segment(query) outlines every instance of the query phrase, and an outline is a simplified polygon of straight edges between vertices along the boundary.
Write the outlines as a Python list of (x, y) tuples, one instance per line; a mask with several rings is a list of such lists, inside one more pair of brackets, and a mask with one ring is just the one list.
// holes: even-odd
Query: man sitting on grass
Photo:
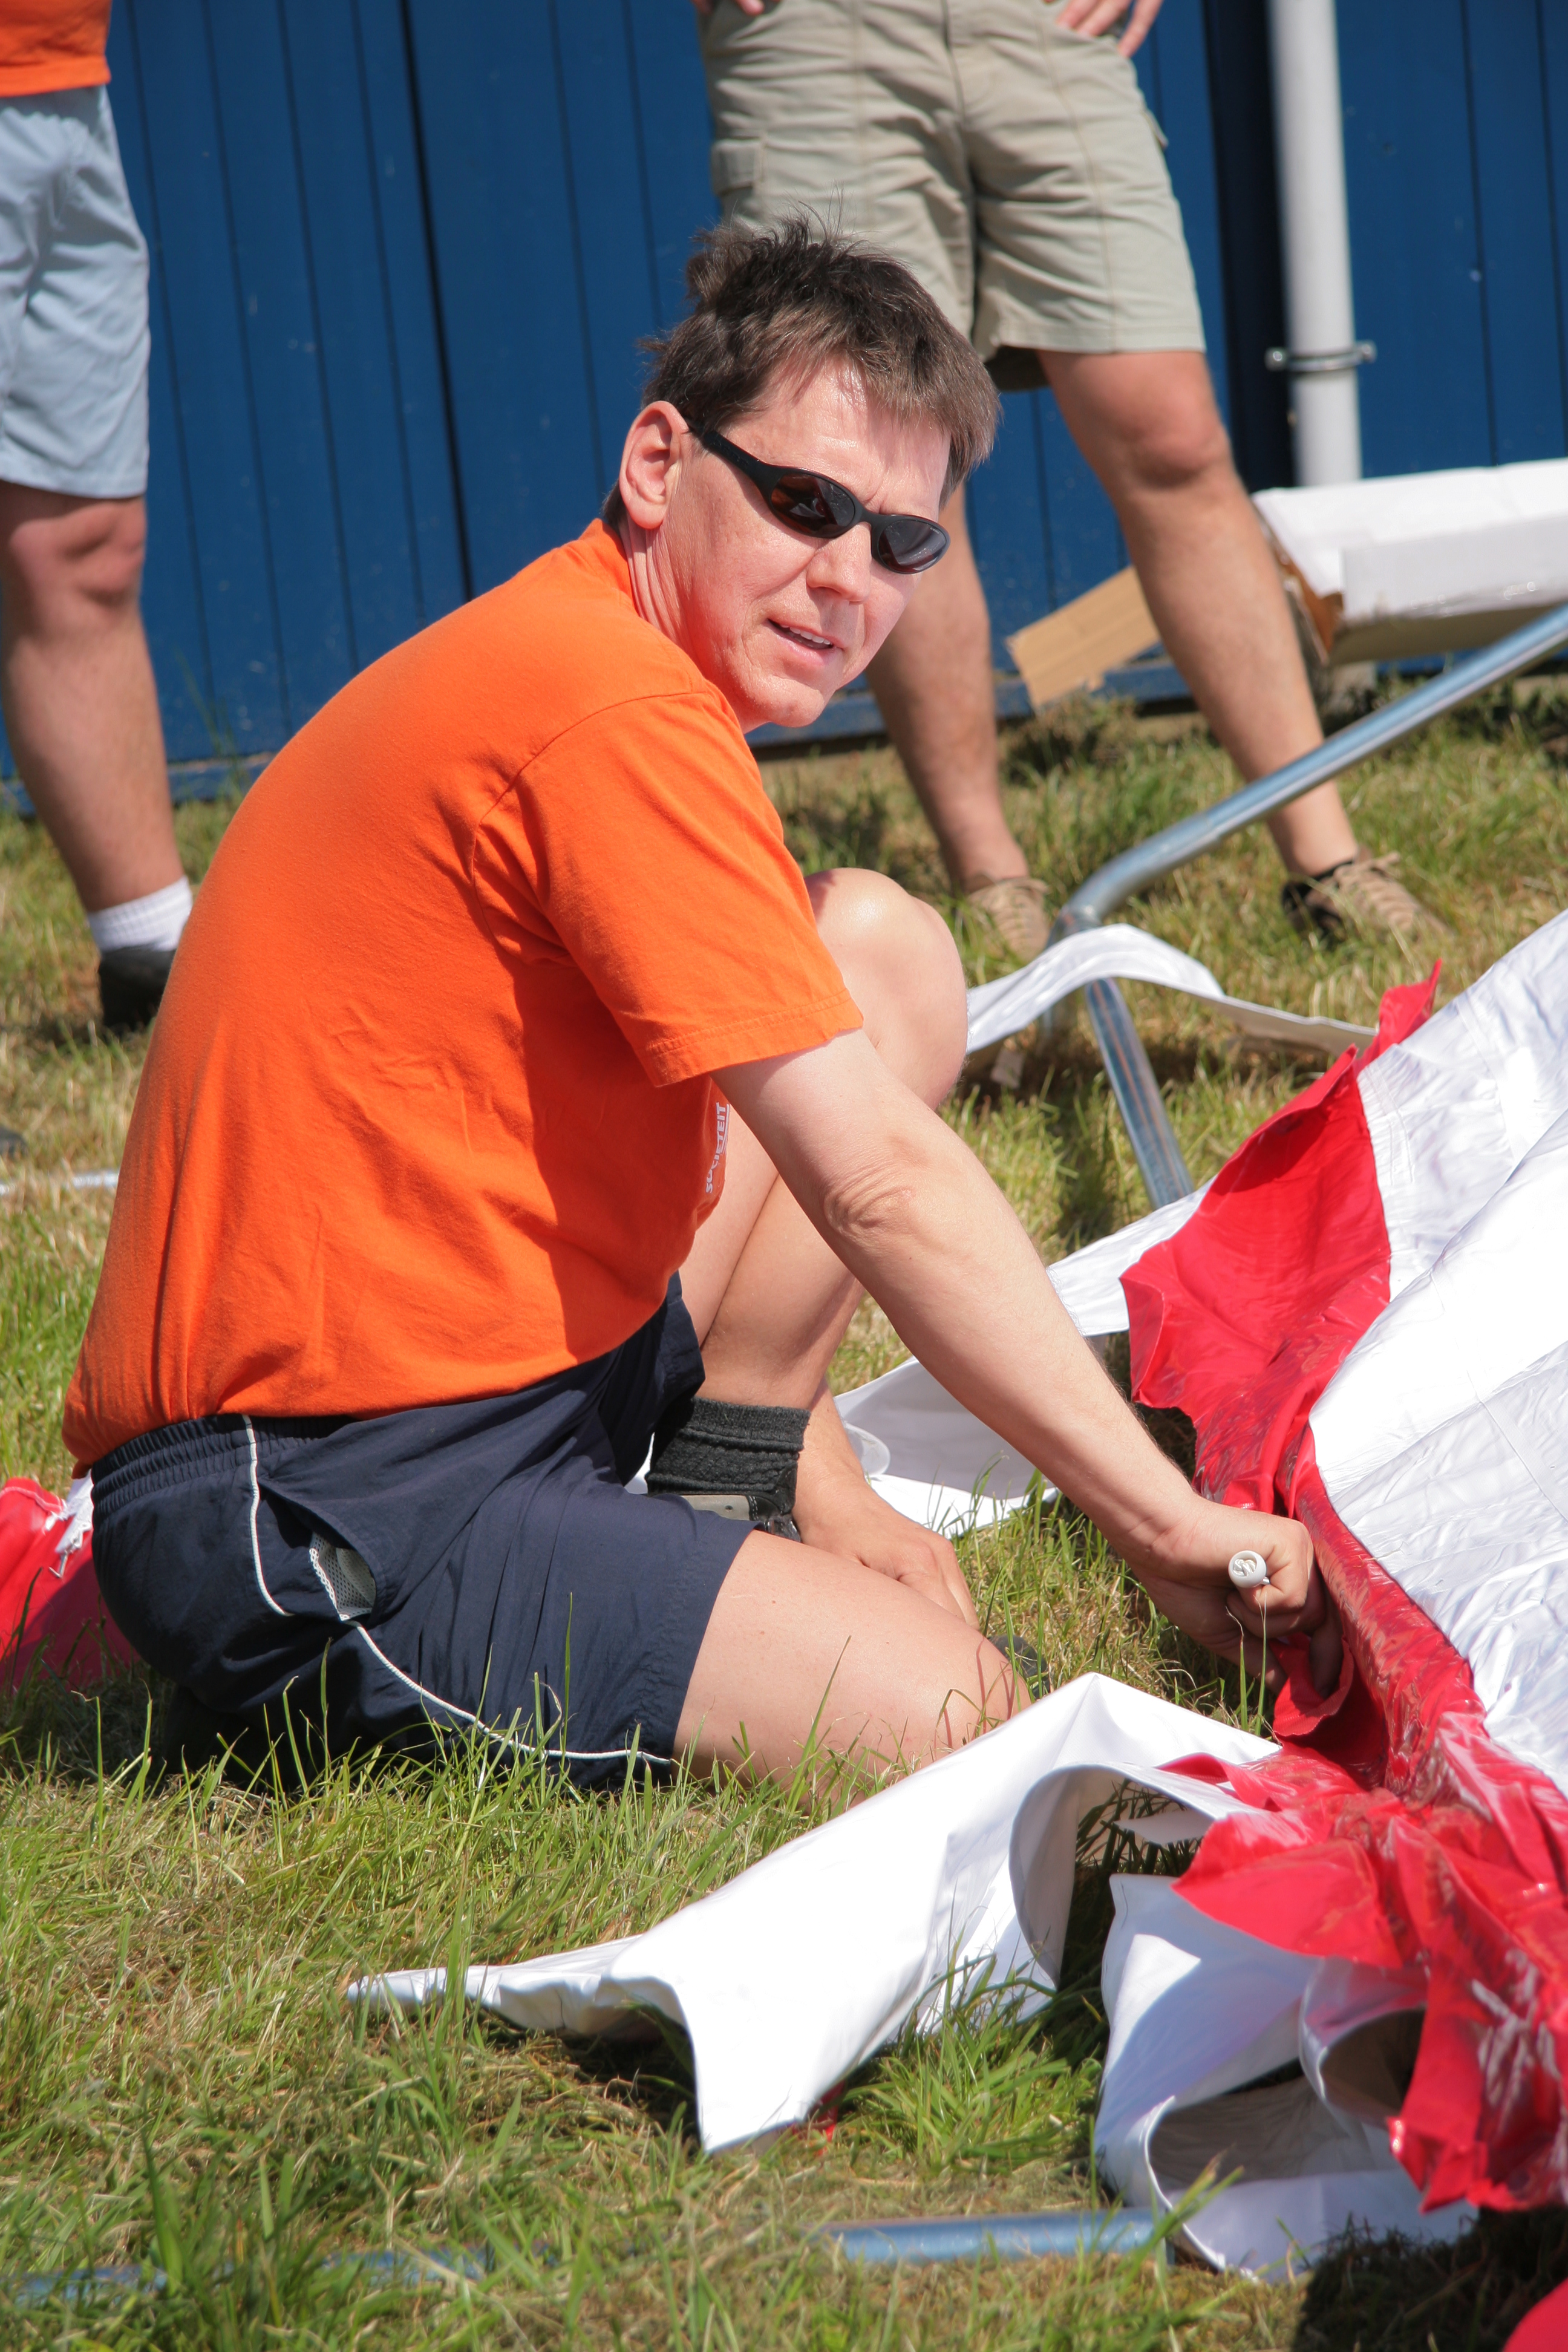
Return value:
[[(995, 396), (972, 349), (899, 265), (800, 225), (752, 240), (717, 236), (691, 265), (692, 313), (664, 340), (603, 520), (361, 674), (274, 761), (235, 818), (202, 888), (159, 1019), (129, 1135), (102, 1279), (66, 1411), (67, 1441), (94, 1472), (96, 1564), (108, 1607), (141, 1653), (225, 1725), (282, 1729), (282, 1701), (344, 1745), (421, 1741), (480, 1724), (506, 1743), (547, 1740), (582, 1782), (619, 1779), (630, 1753), (788, 1774), (808, 1746), (924, 1761), (1009, 1714), (1027, 1697), (978, 1622), (952, 1549), (873, 1496), (838, 1423), (824, 1376), (863, 1291), (948, 1389), (1090, 1513), (1163, 1610), (1220, 1650), (1259, 1620), (1226, 1578), (1238, 1547), (1266, 1555), (1271, 1631), (1322, 1609), (1303, 1528), (1204, 1502), (1147, 1438), (1063, 1313), (1026, 1234), (974, 1158), (936, 1114), (964, 1050), (959, 959), (938, 915), (872, 873), (797, 874), (742, 730), (805, 723), (870, 660), (947, 542), (934, 518), (991, 443)], [(627, 1490), (653, 1441), (647, 1495)]]

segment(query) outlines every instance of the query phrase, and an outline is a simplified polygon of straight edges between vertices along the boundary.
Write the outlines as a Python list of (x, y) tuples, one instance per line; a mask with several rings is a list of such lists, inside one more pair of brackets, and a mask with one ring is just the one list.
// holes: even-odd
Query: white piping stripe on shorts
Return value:
[[(423, 1700), (476, 1727), (499, 1743), (532, 1752), (533, 1743), (513, 1733), (499, 1730), (458, 1704), (431, 1692), (396, 1665), (378, 1646), (362, 1624), (352, 1629), (386, 1669)], [(672, 1765), (673, 1759), (642, 1748), (621, 1748), (608, 1750), (584, 1751), (560, 1748), (551, 1742), (545, 1752), (575, 1761), (601, 1761), (637, 1755), (654, 1764)]]
[(254, 1570), (258, 1589), (268, 1608), (278, 1614), (287, 1616), (293, 1613), (278, 1603), (268, 1589), (263, 1571), (258, 1541), (258, 1523), (259, 1495), (258, 1446), (250, 1416), (243, 1415), (249, 1446), (252, 1500), (250, 1510), (250, 1535)]

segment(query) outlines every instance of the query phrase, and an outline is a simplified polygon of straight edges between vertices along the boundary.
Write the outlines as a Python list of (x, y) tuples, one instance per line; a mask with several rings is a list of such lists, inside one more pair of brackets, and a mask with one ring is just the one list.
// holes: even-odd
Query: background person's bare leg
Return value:
[(941, 515), (953, 542), (945, 556), (920, 583), (905, 614), (867, 672), (892, 740), (936, 835), (955, 889), (964, 892), (977, 880), (998, 880), (1027, 874), (1026, 859), (1006, 824), (999, 793), (994, 677), (990, 620), (965, 522), (964, 494), (960, 490)]
[[(700, 1654), (678, 1736), (701, 1768), (750, 1756), (751, 1769), (786, 1773), (798, 1761), (819, 1710), (818, 1744), (832, 1753), (864, 1746), (885, 1761), (924, 1762), (1027, 1698), (994, 1647), (978, 1634), (952, 1548), (879, 1503), (862, 1477), (825, 1385), (825, 1375), (862, 1292), (804, 1213), (742, 1121), (731, 1118), (724, 1192), (681, 1271), (683, 1293), (704, 1349), (705, 1394), (731, 1402), (814, 1408), (799, 1473), (795, 1514), (803, 1544), (759, 1533), (748, 1538), (720, 1594)], [(814, 877), (808, 885), (820, 929), (864, 1017), (869, 1040), (899, 1077), (934, 1107), (956, 1076), (964, 1042), (963, 975), (942, 919), (877, 874), (844, 872)]]
[(138, 600), (146, 521), (142, 499), (88, 500), (0, 481), (0, 703), (19, 773), (90, 915), (149, 898), (184, 882), (173, 827), (163, 732)]
[[(1086, 354), (1043, 352), (1038, 354), (1069, 430), (1110, 496), (1162, 639), (1224, 747), (1248, 781), (1278, 769), (1321, 741), (1321, 730), (1276, 565), (1234, 464), (1203, 354), (1193, 352)], [(1355, 838), (1336, 788), (1331, 782), (1268, 821), (1285, 865), (1297, 874), (1316, 875), (1354, 855)]]

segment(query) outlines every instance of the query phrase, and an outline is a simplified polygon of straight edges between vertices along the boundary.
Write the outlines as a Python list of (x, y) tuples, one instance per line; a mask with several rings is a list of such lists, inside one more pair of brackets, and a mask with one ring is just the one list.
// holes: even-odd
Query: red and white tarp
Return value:
[[(786, 1849), (641, 1937), (471, 1975), (468, 1990), (521, 2025), (595, 2032), (653, 2008), (690, 2033), (703, 2139), (717, 2145), (788, 2124), (911, 2020), (934, 2022), (954, 1985), (1037, 2002), (1059, 1965), (1077, 1820), (1123, 1779), (1165, 1801), (1142, 1834), (1202, 1842), (1181, 1880), (1122, 1879), (1102, 1974), (1111, 2032), (1097, 2137), (1104, 2172), (1131, 2198), (1174, 2203), (1210, 2163), (1244, 2175), (1186, 2223), (1188, 2241), (1211, 2259), (1262, 2271), (1321, 2243), (1347, 2221), (1451, 2233), (1473, 2210), (1568, 2200), (1568, 916), (1546, 926), (1433, 1019), (1430, 985), (1391, 992), (1377, 1034), (1263, 1127), (1203, 1193), (1056, 1271), (1059, 1288), (1088, 1331), (1121, 1323), (1110, 1279), (1119, 1273), (1139, 1395), (1192, 1415), (1207, 1491), (1300, 1514), (1311, 1530), (1348, 1633), (1340, 1689), (1320, 1699), (1293, 1651), (1272, 1747), (1091, 1677)], [(911, 1367), (842, 1402), (862, 1442), (904, 1387), (900, 1467), (919, 1487), (921, 1414), (942, 1453), (925, 1462), (933, 1517), (995, 1468), (1000, 1443)], [(403, 2003), (430, 1997), (441, 1976), (419, 1970), (359, 1989)]]
[(123, 1665), (133, 1654), (103, 1608), (91, 1558), (91, 1491), (89, 1478), (78, 1479), (63, 1502), (30, 1478), (18, 1477), (0, 1485), (0, 1694), (20, 1687), (30, 1674), (46, 1666), (77, 1689), (89, 1689), (102, 1680), (111, 1660)]

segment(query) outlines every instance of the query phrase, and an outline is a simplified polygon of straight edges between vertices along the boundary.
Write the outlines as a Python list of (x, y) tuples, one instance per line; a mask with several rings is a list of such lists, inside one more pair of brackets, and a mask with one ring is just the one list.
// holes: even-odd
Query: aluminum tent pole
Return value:
[[(1568, 608), (1566, 604), (1332, 736), (1304, 756), (1127, 850), (1097, 871), (1067, 901), (1053, 924), (1051, 942), (1101, 924), (1133, 896), (1303, 794), (1568, 646)], [(1105, 980), (1084, 991), (1092, 1029), (1152, 1205), (1163, 1207), (1194, 1189), (1143, 1045), (1117, 983)]]

